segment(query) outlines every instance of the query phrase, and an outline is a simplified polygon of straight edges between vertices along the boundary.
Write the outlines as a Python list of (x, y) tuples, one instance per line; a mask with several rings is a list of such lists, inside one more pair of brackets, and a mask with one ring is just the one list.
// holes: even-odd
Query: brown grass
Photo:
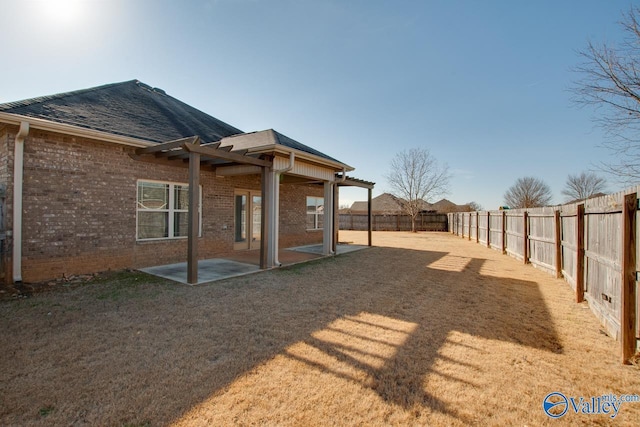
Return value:
[[(575, 303), (568, 285), (514, 259), (445, 233), (374, 233), (375, 247), (347, 255), (196, 287), (177, 285), (138, 273), (120, 273), (76, 287), (0, 303), (0, 425), (256, 425), (520, 425), (593, 424), (638, 425), (640, 403), (624, 403), (617, 418), (569, 413), (560, 420), (550, 420), (542, 411), (543, 396), (555, 390), (574, 397), (640, 393), (640, 369), (619, 364), (618, 344), (604, 333), (586, 305)], [(341, 240), (364, 243), (365, 233), (341, 232)]]

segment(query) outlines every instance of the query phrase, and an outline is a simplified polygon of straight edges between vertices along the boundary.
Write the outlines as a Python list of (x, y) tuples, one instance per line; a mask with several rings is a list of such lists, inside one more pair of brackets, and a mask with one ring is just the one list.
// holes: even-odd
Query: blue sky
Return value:
[[(504, 192), (521, 176), (536, 176), (551, 186), (556, 204), (562, 202), (561, 191), (568, 175), (590, 169), (610, 154), (600, 147), (604, 136), (593, 124), (594, 110), (576, 108), (568, 91), (577, 76), (571, 69), (581, 61), (576, 51), (585, 47), (588, 41), (615, 43), (621, 41), (620, 12), (629, 10), (632, 2), (604, 0), (556, 1), (487, 1), (191, 0), (176, 1), (108, 0), (0, 0), (3, 23), (0, 103), (134, 79), (138, 79), (243, 130), (252, 131), (273, 128), (355, 167), (355, 177), (376, 182), (375, 196), (390, 189), (385, 180), (391, 158), (400, 150), (424, 146), (440, 161), (448, 164), (453, 176), (448, 198), (457, 203), (476, 201), (489, 210), (502, 205)], [(341, 205), (367, 198), (365, 189), (341, 190)], [(622, 188), (611, 182), (610, 192)]]

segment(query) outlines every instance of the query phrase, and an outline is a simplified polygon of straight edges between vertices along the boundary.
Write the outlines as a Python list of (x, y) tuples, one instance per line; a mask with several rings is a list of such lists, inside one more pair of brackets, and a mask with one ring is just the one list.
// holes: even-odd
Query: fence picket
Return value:
[(471, 240), (471, 219), (475, 217), (476, 241), (510, 256), (521, 260), (565, 280), (575, 292), (577, 302), (587, 301), (592, 311), (599, 319), (609, 334), (621, 343), (624, 363), (636, 352), (640, 331), (640, 293), (637, 289), (636, 272), (640, 271), (640, 259), (637, 255), (640, 231), (636, 225), (639, 215), (637, 202), (640, 185), (625, 191), (576, 203), (552, 207), (488, 212), (484, 215), (468, 213), (468, 224), (463, 215), (456, 214), (449, 216), (449, 228), (464, 237), (467, 229)]

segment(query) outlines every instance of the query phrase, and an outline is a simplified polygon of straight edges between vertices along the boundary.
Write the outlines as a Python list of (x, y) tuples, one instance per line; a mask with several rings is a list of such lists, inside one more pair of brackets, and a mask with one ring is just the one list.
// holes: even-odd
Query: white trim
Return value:
[[(187, 239), (188, 235), (182, 236), (174, 236), (175, 232), (174, 227), (174, 213), (188, 213), (188, 210), (182, 209), (177, 209), (173, 208), (175, 200), (175, 186), (189, 187), (188, 183), (166, 181), (146, 179), (136, 179), (136, 231), (135, 236), (136, 242), (162, 241)], [(168, 209), (140, 209), (138, 205), (139, 195), (139, 187), (140, 183), (147, 183), (169, 185), (169, 192)], [(166, 213), (168, 214), (168, 229), (167, 231), (168, 237), (140, 238), (138, 233), (139, 217), (138, 215), (140, 211)], [(198, 206), (199, 224), (198, 237), (202, 237), (202, 185), (199, 186), (200, 200), (200, 205)]]
[(345, 170), (350, 172), (356, 169), (338, 161), (329, 160), (329, 159), (300, 150), (279, 144), (272, 144), (270, 145), (260, 146), (248, 149), (248, 153), (252, 153), (256, 154), (261, 153), (270, 153), (279, 154), (287, 156), (294, 152), (296, 157), (302, 160), (307, 160), (336, 170), (337, 171), (341, 171)]
[[(315, 203), (316, 211), (314, 214), (314, 228), (306, 228), (306, 231), (320, 231), (324, 230), (326, 205), (325, 204), (324, 197), (318, 196), (306, 196), (305, 201), (306, 202), (305, 209), (305, 227), (307, 220), (307, 215), (312, 214), (308, 210), (309, 204), (308, 199), (311, 198), (316, 199), (316, 205)], [(323, 227), (318, 227), (318, 218), (320, 214), (317, 211), (318, 204), (317, 203), (318, 200), (322, 200), (323, 211), (322, 216), (323, 214)]]
[(147, 147), (157, 145), (157, 142), (150, 141), (131, 137), (117, 135), (112, 133), (85, 128), (78, 126), (55, 122), (39, 118), (35, 118), (11, 113), (0, 112), (0, 122), (7, 123), (13, 125), (20, 125), (21, 122), (28, 121), (32, 129), (36, 129), (92, 139), (124, 145), (136, 147)]

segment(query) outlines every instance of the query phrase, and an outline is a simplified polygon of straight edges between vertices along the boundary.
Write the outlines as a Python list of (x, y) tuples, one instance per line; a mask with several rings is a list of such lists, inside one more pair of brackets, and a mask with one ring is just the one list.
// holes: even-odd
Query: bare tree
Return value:
[(578, 175), (569, 175), (565, 184), (565, 188), (561, 192), (565, 197), (566, 201), (570, 201), (579, 199), (581, 200), (586, 199), (598, 193), (602, 193), (606, 187), (606, 183), (605, 179), (592, 172), (583, 172)]
[(572, 89), (575, 96), (574, 100), (577, 104), (594, 106), (599, 114), (595, 120), (605, 131), (607, 139), (603, 144), (615, 158), (613, 162), (601, 164), (601, 169), (617, 177), (621, 181), (628, 182), (640, 179), (640, 27), (638, 18), (640, 8), (631, 8), (629, 12), (623, 14), (623, 18), (620, 24), (626, 36), (620, 45), (599, 45), (589, 42), (585, 50), (579, 52), (584, 61), (575, 69), (581, 76)]
[(468, 203), (467, 204), (472, 212), (475, 211), (482, 211), (483, 209), (482, 205), (474, 201), (472, 201)]
[(533, 177), (523, 177), (516, 180), (515, 184), (508, 189), (504, 195), (504, 202), (510, 207), (515, 209), (522, 208), (528, 208), (545, 206), (549, 204), (552, 198), (551, 189), (545, 182), (540, 179)]
[(402, 200), (404, 211), (411, 217), (412, 225), (412, 232), (415, 232), (415, 220), (420, 211), (424, 209), (425, 201), (448, 193), (450, 176), (447, 164), (441, 164), (430, 154), (429, 150), (422, 148), (414, 148), (407, 151), (400, 151), (391, 161), (391, 170), (386, 177), (394, 195)]

